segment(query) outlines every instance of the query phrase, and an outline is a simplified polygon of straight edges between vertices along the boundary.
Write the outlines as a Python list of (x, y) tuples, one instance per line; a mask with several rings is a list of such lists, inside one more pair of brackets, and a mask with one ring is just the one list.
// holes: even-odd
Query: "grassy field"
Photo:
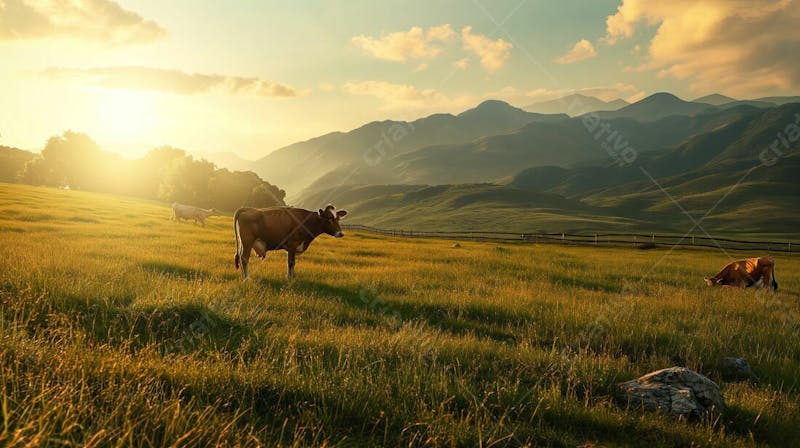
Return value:
[[(286, 256), (281, 252), (251, 263), (252, 280), (243, 284), (233, 266), (234, 245), (230, 217), (213, 217), (206, 228), (170, 222), (166, 205), (104, 195), (0, 184), (0, 374), (2, 378), (0, 445), (173, 446), (242, 445), (381, 446), (798, 446), (800, 429), (800, 259), (776, 255), (779, 293), (706, 288), (701, 278), (717, 271), (729, 258), (719, 251), (570, 247), (554, 245), (506, 245), (429, 240), (403, 240), (353, 233), (338, 241), (324, 235), (298, 260), (296, 281), (285, 282)], [(623, 408), (612, 399), (615, 383), (672, 365), (688, 366), (720, 382), (729, 410), (716, 422), (689, 422)], [(756, 384), (721, 382), (717, 365), (723, 356), (746, 357), (761, 380)]]

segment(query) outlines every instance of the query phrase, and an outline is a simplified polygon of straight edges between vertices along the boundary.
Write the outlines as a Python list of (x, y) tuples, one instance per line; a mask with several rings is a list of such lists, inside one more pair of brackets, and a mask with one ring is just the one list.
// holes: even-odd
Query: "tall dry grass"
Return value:
[[(504, 245), (426, 240), (400, 240), (353, 233), (338, 241), (322, 235), (298, 261), (296, 281), (285, 282), (285, 254), (270, 252), (266, 261), (252, 263), (252, 281), (242, 284), (233, 266), (234, 245), (229, 217), (212, 218), (206, 228), (171, 222), (165, 205), (102, 195), (0, 184), (0, 372), (2, 379), (0, 444), (9, 446), (62, 445), (113, 446), (303, 445), (560, 446), (793, 446), (800, 438), (798, 379), (800, 375), (800, 281), (797, 258), (776, 256), (779, 293), (707, 288), (701, 280), (729, 259), (720, 251), (572, 247), (552, 245)], [(729, 410), (719, 422), (696, 423), (625, 409), (611, 399), (615, 383), (671, 365), (688, 366), (721, 382)], [(757, 384), (719, 381), (718, 361), (725, 356), (744, 356), (761, 380)]]

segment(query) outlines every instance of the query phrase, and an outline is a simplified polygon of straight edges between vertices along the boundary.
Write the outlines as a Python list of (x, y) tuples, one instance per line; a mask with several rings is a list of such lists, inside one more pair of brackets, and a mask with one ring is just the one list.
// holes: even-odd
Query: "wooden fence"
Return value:
[(729, 250), (779, 252), (792, 254), (792, 241), (751, 241), (722, 238), (711, 238), (706, 236), (608, 233), (584, 234), (556, 233), (487, 231), (425, 231), (386, 229), (382, 229), (356, 224), (341, 226), (346, 229), (397, 237), (420, 238), (433, 238), (469, 241), (535, 243), (553, 243), (581, 245), (626, 245), (642, 248), (664, 246), (688, 246), (718, 248)]

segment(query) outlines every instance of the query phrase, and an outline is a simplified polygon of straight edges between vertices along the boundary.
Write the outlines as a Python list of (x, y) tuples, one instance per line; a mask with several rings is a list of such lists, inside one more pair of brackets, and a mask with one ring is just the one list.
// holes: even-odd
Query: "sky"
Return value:
[(687, 100), (715, 92), (741, 98), (799, 94), (800, 83), (800, 1), (786, 0), (425, 0), (276, 1), (239, 0), (233, 3), (205, 0), (0, 0), (0, 144), (39, 151), (49, 137), (71, 130), (88, 133), (101, 147), (135, 158), (157, 146), (169, 145), (195, 152), (229, 152), (254, 160), (280, 147), (333, 131), (346, 131), (373, 120), (417, 118), (439, 112), (459, 113), (487, 99), (501, 99), (520, 107), (574, 93), (635, 101), (655, 92), (669, 91)]

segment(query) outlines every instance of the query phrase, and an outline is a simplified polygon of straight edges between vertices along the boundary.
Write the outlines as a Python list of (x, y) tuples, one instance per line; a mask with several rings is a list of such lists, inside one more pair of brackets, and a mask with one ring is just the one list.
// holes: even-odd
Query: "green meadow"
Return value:
[[(731, 259), (718, 250), (609, 248), (485, 243), (400, 239), (350, 232), (341, 240), (322, 235), (297, 261), (297, 279), (287, 283), (285, 252), (270, 252), (266, 260), (251, 259), (251, 280), (243, 283), (233, 265), (234, 241), (230, 216), (211, 217), (205, 227), (171, 221), (168, 205), (114, 196), (0, 183), (0, 446), (547, 446), (798, 446), (800, 427), (800, 258), (775, 254), (779, 292), (707, 288), (702, 280)], [(720, 383), (728, 408), (718, 420), (693, 422), (627, 408), (612, 399), (616, 384), (655, 370), (676, 365), (695, 369)], [(758, 377), (758, 382), (722, 382), (718, 363), (725, 356), (746, 357)], [(730, 253), (735, 258), (764, 254)]]

